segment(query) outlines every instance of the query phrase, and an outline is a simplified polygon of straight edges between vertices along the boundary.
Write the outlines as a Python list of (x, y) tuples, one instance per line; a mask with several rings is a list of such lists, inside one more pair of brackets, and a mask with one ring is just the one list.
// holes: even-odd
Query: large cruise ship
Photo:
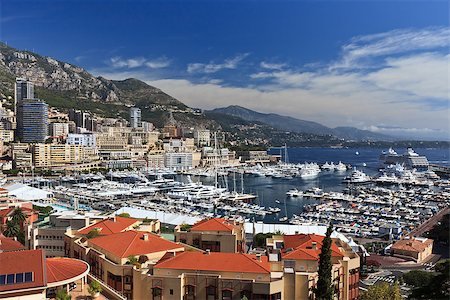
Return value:
[(395, 165), (398, 164), (403, 166), (408, 169), (415, 169), (418, 171), (428, 171), (429, 163), (427, 158), (416, 153), (412, 148), (408, 148), (404, 154), (397, 154), (397, 152), (391, 148), (389, 148), (388, 151), (383, 151), (380, 157), (380, 162), (383, 168), (387, 167), (391, 165)]

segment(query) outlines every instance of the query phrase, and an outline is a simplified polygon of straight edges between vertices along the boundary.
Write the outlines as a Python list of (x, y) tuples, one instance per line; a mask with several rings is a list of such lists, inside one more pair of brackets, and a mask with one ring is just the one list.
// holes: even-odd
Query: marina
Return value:
[(196, 169), (178, 172), (167, 169), (120, 171), (110, 171), (104, 174), (71, 174), (54, 180), (40, 178), (28, 179), (27, 183), (51, 192), (59, 206), (112, 211), (125, 207), (158, 212), (162, 214), (175, 214), (198, 218), (225, 217), (245, 222), (280, 223), (302, 225), (326, 225), (331, 219), (339, 230), (360, 237), (374, 237), (382, 235), (386, 228), (397, 228), (397, 230), (408, 232), (450, 204), (450, 182), (431, 171), (417, 172), (397, 163), (379, 170), (373, 160), (362, 163), (355, 160), (347, 162), (328, 160), (324, 162), (318, 161), (289, 163), (283, 162), (273, 165), (245, 165), (212, 169)]

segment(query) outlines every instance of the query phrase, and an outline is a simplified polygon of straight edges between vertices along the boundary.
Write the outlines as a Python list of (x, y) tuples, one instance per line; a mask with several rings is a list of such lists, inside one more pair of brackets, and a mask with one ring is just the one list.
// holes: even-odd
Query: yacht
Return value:
[(355, 168), (351, 175), (344, 178), (343, 182), (347, 183), (351, 183), (360, 184), (370, 182), (371, 180), (370, 176), (367, 175), (363, 172)]
[(339, 172), (343, 172), (347, 170), (347, 166), (340, 161), (339, 162), (335, 167), (335, 170)]
[(287, 192), (286, 193), (287, 196), (292, 197), (302, 197), (303, 195), (303, 191), (296, 189), (292, 189)]

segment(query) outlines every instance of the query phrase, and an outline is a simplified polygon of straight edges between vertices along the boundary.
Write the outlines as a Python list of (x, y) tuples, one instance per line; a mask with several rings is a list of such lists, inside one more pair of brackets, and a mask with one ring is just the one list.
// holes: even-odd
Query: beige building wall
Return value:
[(85, 154), (85, 147), (80, 145), (60, 144), (35, 144), (33, 147), (33, 155), (34, 165), (37, 167), (42, 167), (55, 166), (67, 164), (80, 163), (90, 161), (97, 159), (97, 157), (93, 157), (91, 148)]

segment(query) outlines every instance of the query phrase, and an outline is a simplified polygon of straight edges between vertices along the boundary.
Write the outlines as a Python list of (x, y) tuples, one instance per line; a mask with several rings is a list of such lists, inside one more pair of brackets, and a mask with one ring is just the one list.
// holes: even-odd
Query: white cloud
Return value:
[(334, 68), (338, 67), (349, 68), (354, 68), (358, 66), (363, 65), (366, 60), (382, 56), (393, 55), (417, 51), (427, 51), (431, 49), (442, 48), (448, 48), (450, 41), (450, 28), (443, 27), (441, 28), (427, 28), (419, 30), (413, 29), (402, 29), (394, 30), (382, 33), (368, 35), (355, 37), (347, 44), (342, 47), (342, 59), (330, 67)]
[(433, 111), (424, 109), (416, 103), (409, 103), (395, 102), (387, 104), (385, 100), (392, 97), (391, 92), (375, 90), (367, 93), (357, 81), (353, 85), (348, 82), (347, 87), (349, 94), (334, 94), (330, 91), (324, 93), (330, 81), (325, 79), (322, 86), (309, 90), (298, 88), (294, 88), (278, 90), (261, 90), (253, 88), (235, 87), (227, 87), (216, 84), (207, 83), (203, 84), (196, 84), (186, 80), (178, 80), (172, 79), (148, 81), (148, 83), (161, 89), (193, 107), (198, 107), (208, 109), (234, 104), (239, 105), (262, 112), (272, 112), (321, 123), (331, 127), (344, 125), (349, 126), (355, 126), (360, 128), (380, 123), (391, 124), (399, 124), (407, 128), (412, 124), (417, 128), (441, 128), (442, 132), (433, 131), (427, 132), (417, 132), (418, 136), (424, 138), (437, 135), (441, 138), (448, 138), (448, 111), (444, 110)]
[[(135, 73), (136, 77), (140, 78), (174, 96), (188, 105), (208, 109), (235, 104), (263, 112), (272, 112), (322, 123), (328, 126), (353, 126), (385, 133), (393, 133), (414, 138), (433, 138), (450, 139), (449, 133), (450, 129), (449, 51), (442, 46), (450, 46), (450, 40), (444, 35), (450, 31), (445, 28), (417, 30), (416, 34), (413, 30), (398, 30), (380, 34), (357, 37), (343, 47), (343, 55), (339, 62), (340, 67), (334, 62), (317, 64), (315, 68), (305, 68), (310, 71), (303, 71), (301, 66), (296, 69), (279, 69), (260, 64), (265, 70), (249, 74), (251, 86), (231, 86), (221, 79), (205, 79), (200, 83), (194, 83), (194, 80), (161, 79), (150, 78), (148, 74)], [(217, 64), (190, 64), (187, 69), (191, 73), (214, 73), (220, 70), (237, 68), (246, 55), (241, 55)], [(385, 124), (383, 128), (372, 124)], [(130, 73), (122, 74), (132, 77)]]
[(145, 66), (154, 69), (164, 68), (169, 66), (171, 62), (167, 57), (163, 56), (156, 59), (151, 60), (141, 57), (132, 58), (124, 59), (118, 56), (112, 57), (109, 61), (109, 65), (114, 68), (126, 68), (130, 69), (137, 68)]
[(244, 53), (246, 54), (241, 54), (236, 56), (232, 58), (227, 59), (222, 63), (217, 63), (211, 62), (207, 64), (201, 63), (192, 63), (188, 64), (187, 69), (188, 73), (214, 73), (220, 71), (224, 69), (236, 69), (241, 61), (245, 59), (249, 54), (250, 53)]
[(260, 67), (265, 69), (276, 70), (280, 70), (287, 66), (283, 63), (271, 63), (263, 61), (260, 63)]
[(171, 60), (164, 56), (161, 57), (156, 59), (150, 60), (149, 60), (144, 64), (148, 67), (154, 69), (166, 68), (167, 67), (171, 64)]
[(438, 53), (426, 53), (406, 57), (396, 58), (390, 58), (386, 60), (386, 67), (377, 71), (371, 73), (367, 75), (367, 80), (369, 80), (381, 88), (406, 93), (410, 93), (418, 97), (410, 99), (415, 100), (428, 99), (432, 98), (449, 100), (449, 63), (450, 55)]

